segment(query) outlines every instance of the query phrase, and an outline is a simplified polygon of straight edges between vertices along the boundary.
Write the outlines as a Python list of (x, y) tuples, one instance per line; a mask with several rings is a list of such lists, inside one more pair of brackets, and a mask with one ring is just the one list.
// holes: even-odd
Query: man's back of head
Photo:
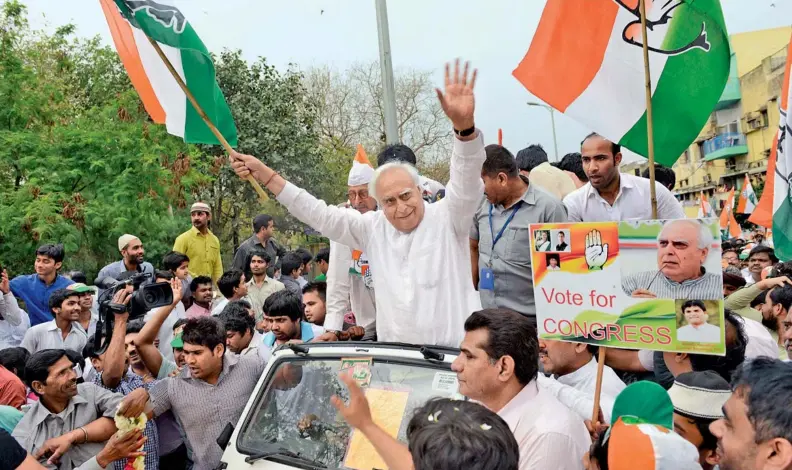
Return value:
[[(657, 164), (655, 164), (655, 180), (670, 190), (674, 189), (676, 181), (676, 176), (674, 171), (670, 168)], [(649, 179), (649, 168), (643, 169), (642, 176), (644, 178)]]
[(548, 161), (548, 155), (541, 145), (535, 144), (518, 151), (516, 158), (517, 165), (520, 171), (530, 172), (536, 167)]
[(432, 399), (422, 407), (417, 409), (407, 428), (407, 436), (415, 470), (517, 470), (519, 466), (519, 447), (506, 422), (496, 414), (477, 403), (447, 399)]
[(415, 154), (411, 148), (402, 144), (396, 144), (394, 145), (389, 145), (380, 152), (377, 158), (378, 167), (382, 166), (387, 163), (398, 161), (409, 163), (415, 167), (417, 164), (417, 159)]
[(559, 169), (573, 173), (580, 181), (584, 183), (588, 181), (588, 178), (583, 168), (581, 153), (578, 152), (572, 153), (566, 154), (558, 164)]

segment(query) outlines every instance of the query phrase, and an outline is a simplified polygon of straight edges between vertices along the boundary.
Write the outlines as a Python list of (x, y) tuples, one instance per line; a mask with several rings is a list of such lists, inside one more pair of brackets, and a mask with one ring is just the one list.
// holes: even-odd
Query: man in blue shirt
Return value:
[(29, 314), (31, 326), (54, 320), (48, 303), (51, 292), (67, 287), (74, 282), (58, 274), (64, 257), (64, 250), (62, 245), (45, 244), (36, 249), (36, 258), (34, 266), (35, 274), (18, 276), (10, 281), (10, 288), (15, 297), (24, 301), (26, 310)]
[(261, 344), (257, 345), (261, 353), (262, 348), (268, 352), (280, 345), (292, 341), (309, 342), (324, 333), (324, 329), (319, 326), (303, 321), (303, 312), (300, 298), (288, 290), (281, 290), (270, 295), (265, 301), (263, 307), (264, 315), (271, 329), (263, 338)]

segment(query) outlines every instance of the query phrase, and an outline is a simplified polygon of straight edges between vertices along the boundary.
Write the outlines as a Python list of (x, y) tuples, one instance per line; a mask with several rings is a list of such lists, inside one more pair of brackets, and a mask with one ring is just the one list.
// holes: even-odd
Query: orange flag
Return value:
[(778, 136), (776, 132), (772, 146), (766, 174), (765, 183), (762, 195), (757, 206), (748, 219), (749, 222), (771, 229), (772, 223), (775, 177), (775, 171), (777, 155), (778, 141)]
[(720, 229), (728, 229), (730, 236), (734, 238), (737, 238), (741, 236), (741, 230), (739, 225), (736, 221), (733, 214), (735, 192), (733, 187), (727, 199), (726, 203), (723, 208), (720, 215)]
[(501, 146), (503, 145), (503, 133), (502, 129), (499, 129), (498, 132), (498, 145)]

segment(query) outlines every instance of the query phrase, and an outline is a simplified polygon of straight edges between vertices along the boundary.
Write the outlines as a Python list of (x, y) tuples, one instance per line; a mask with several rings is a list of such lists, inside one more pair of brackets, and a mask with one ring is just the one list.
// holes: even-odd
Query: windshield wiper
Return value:
[(268, 459), (272, 457), (286, 457), (290, 459), (296, 460), (304, 464), (306, 464), (316, 468), (326, 469), (327, 466), (319, 462), (301, 456), (300, 453), (296, 453), (284, 448), (281, 448), (276, 451), (261, 452), (261, 453), (250, 455), (245, 458), (245, 462), (249, 464), (261, 460)]

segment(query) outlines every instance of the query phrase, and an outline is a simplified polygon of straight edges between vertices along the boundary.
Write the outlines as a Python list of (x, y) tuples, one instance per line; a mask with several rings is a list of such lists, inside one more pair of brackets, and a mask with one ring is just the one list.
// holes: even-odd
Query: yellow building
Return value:
[(732, 48), (732, 59), (729, 79), (720, 100), (710, 118), (695, 141), (675, 164), (673, 168), (677, 176), (677, 185), (674, 192), (682, 202), (689, 217), (697, 216), (699, 195), (703, 191), (718, 212), (731, 187), (741, 188), (746, 174), (750, 176), (755, 186), (764, 181), (771, 144), (779, 123), (778, 103), (789, 41), (792, 34), (792, 26), (732, 35), (730, 39)]

